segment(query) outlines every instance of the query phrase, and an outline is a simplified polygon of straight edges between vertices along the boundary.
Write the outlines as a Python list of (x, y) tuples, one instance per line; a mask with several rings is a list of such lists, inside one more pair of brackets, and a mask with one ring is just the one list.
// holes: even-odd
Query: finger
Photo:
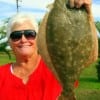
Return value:
[(91, 10), (92, 0), (84, 0), (84, 4), (86, 9), (88, 13), (91, 13)]
[(74, 0), (69, 0), (70, 7), (73, 8), (74, 8)]
[(91, 14), (91, 4), (90, 6), (85, 4), (85, 7), (88, 13)]
[(84, 5), (85, 4), (91, 5), (92, 4), (92, 0), (82, 0), (84, 1)]
[(74, 3), (76, 4), (74, 4), (76, 8), (80, 8), (84, 3), (83, 0), (74, 0)]

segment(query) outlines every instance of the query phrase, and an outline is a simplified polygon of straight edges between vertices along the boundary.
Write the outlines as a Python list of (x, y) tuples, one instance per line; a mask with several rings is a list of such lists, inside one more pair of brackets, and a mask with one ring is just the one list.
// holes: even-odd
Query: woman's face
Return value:
[[(11, 39), (9, 39), (9, 42), (12, 49), (16, 57), (17, 56), (18, 57), (24, 56), (28, 57), (26, 56), (31, 56), (37, 53), (37, 46), (36, 41), (36, 37), (34, 38), (27, 39), (23, 34), (22, 36), (19, 40), (15, 41), (14, 41)], [(29, 30), (34, 30), (34, 26), (28, 21), (26, 21), (20, 24), (15, 24), (12, 28), (12, 32), (16, 31)]]

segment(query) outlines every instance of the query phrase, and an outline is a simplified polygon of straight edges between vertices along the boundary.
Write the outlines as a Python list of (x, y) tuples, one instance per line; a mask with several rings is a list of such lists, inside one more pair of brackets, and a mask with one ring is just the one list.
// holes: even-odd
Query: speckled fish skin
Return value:
[(51, 13), (47, 14), (40, 26), (40, 28), (38, 36), (38, 45), (40, 53), (44, 59), (50, 67), (54, 72), (57, 77), (60, 81), (63, 87), (63, 91), (62, 95), (64, 96), (63, 99), (59, 99), (62, 100), (75, 100), (74, 93), (74, 82), (78, 79), (81, 72), (85, 67), (90, 65), (91, 64), (95, 61), (96, 61), (98, 54), (98, 50), (97, 35), (95, 30), (95, 26), (93, 20), (90, 15), (88, 15), (85, 8), (83, 7), (79, 9), (73, 8), (74, 9), (69, 8), (68, 4), (68, 0), (55, 0), (54, 5), (54, 6), (50, 12)]

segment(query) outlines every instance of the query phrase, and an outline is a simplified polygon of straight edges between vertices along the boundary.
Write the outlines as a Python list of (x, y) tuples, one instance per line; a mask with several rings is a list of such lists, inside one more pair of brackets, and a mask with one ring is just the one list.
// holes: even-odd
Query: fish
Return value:
[(90, 9), (88, 13), (85, 6), (83, 6), (79, 8), (71, 8), (69, 4), (69, 0), (55, 0), (53, 4), (45, 15), (41, 23), (40, 22), (39, 30), (37, 38), (37, 43), (39, 52), (48, 66), (52, 71), (61, 84), (63, 88), (63, 90), (60, 97), (59, 96), (59, 100), (76, 100), (74, 83), (79, 79), (81, 73), (84, 69), (85, 68), (96, 62), (96, 61), (98, 57), (98, 39), (95, 25), (94, 20), (91, 9)]

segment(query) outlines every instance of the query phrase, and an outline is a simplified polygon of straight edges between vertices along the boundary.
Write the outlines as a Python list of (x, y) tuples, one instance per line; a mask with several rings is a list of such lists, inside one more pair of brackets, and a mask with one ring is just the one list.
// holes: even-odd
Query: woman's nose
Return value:
[(27, 38), (23, 35), (22, 34), (21, 40), (22, 42), (26, 42), (27, 40)]

